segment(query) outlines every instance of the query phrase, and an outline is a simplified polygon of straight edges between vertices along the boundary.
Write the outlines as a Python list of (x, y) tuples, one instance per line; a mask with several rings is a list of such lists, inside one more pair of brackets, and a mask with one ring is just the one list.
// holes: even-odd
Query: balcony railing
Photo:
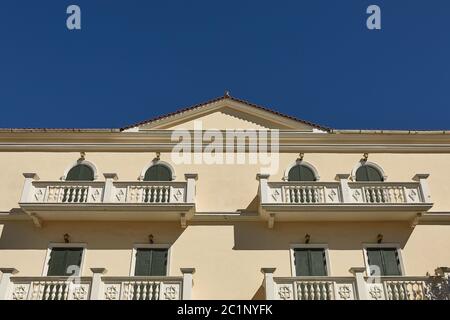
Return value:
[[(306, 219), (316, 218), (329, 219), (353, 219), (358, 217), (395, 219), (410, 219), (416, 217), (418, 213), (427, 212), (432, 206), (431, 198), (426, 181), (428, 175), (417, 174), (412, 182), (348, 182), (348, 175), (337, 175), (337, 182), (268, 182), (269, 175), (258, 175), (259, 185), (260, 211), (263, 217), (273, 217), (278, 214), (280, 218), (287, 220), (299, 218)], [(329, 214), (335, 211), (342, 211), (348, 213), (344, 215)], [(347, 214), (354, 211), (355, 215)], [(321, 210), (321, 214), (316, 212)], [(313, 211), (315, 215), (311, 216)]]
[(113, 277), (103, 277), (104, 287), (104, 299), (109, 300), (181, 300), (181, 291), (183, 279), (182, 277), (163, 278), (159, 277), (125, 277), (121, 278)]
[[(153, 215), (134, 214), (134, 218), (139, 219), (144, 218), (173, 219), (182, 215), (183, 219), (190, 217), (194, 214), (195, 200), (195, 188), (196, 174), (185, 174), (185, 182), (171, 181), (167, 182), (149, 181), (117, 181), (117, 174), (105, 174), (105, 181), (40, 181), (37, 175), (33, 173), (25, 173), (25, 183), (19, 204), (24, 211), (30, 214), (33, 218), (48, 219), (59, 217), (81, 219), (89, 212), (95, 212), (105, 215), (115, 211), (114, 218), (122, 219), (127, 218), (133, 219), (133, 215), (125, 215), (125, 210), (129, 212), (151, 211), (165, 214), (161, 216)], [(91, 213), (88, 218), (96, 218)]]
[(175, 277), (106, 277), (102, 275), (106, 270), (102, 268), (93, 268), (93, 277), (18, 277), (13, 275), (18, 272), (14, 269), (4, 269), (0, 269), (3, 274), (0, 283), (0, 300), (113, 300), (189, 300), (192, 296), (192, 276), (195, 271), (193, 268), (181, 268), (183, 276)]
[(450, 268), (437, 268), (437, 276), (417, 277), (408, 277), (404, 276), (392, 277), (364, 277), (365, 268), (352, 268), (351, 271), (355, 277), (273, 277), (276, 268), (263, 268), (262, 271), (265, 276), (264, 287), (265, 285), (266, 298), (272, 300), (450, 300)]

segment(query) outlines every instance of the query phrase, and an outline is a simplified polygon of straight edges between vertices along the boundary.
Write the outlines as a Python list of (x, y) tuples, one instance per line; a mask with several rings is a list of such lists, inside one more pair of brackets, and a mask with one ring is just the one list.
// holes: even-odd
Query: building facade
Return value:
[(196, 299), (400, 300), (449, 299), (450, 235), (450, 132), (335, 130), (281, 114), (227, 95), (171, 114), (119, 129), (0, 129), (1, 174), (0, 193), (0, 299), (28, 300), (33, 299), (109, 300)]

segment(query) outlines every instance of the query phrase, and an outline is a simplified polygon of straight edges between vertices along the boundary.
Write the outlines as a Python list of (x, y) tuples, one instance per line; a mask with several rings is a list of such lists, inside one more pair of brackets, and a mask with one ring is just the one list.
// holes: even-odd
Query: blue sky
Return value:
[[(183, 1), (43, 0), (38, 1), (0, 0), (0, 127), (54, 127), (105, 128), (119, 127), (223, 95), (226, 88), (234, 96), (307, 120), (335, 128), (350, 129), (450, 129), (450, 0), (350, 0), (222, 1), (200, 0)], [(69, 31), (66, 27), (66, 7), (71, 4), (80, 5), (82, 13), (82, 31)], [(366, 28), (366, 8), (371, 4), (380, 5), (382, 12), (382, 31), (371, 31)]]

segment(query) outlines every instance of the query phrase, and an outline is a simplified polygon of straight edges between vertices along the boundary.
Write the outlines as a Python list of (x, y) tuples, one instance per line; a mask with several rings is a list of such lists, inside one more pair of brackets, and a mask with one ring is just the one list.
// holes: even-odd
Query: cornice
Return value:
[[(279, 152), (291, 152), (344, 153), (361, 152), (384, 153), (450, 153), (450, 134), (442, 132), (431, 132), (413, 133), (409, 131), (398, 131), (386, 133), (375, 132), (367, 133), (357, 132), (321, 133), (287, 130), (279, 132)], [(28, 132), (0, 132), (0, 151), (23, 152), (27, 151), (40, 152), (77, 152), (81, 151), (106, 152), (141, 152), (158, 151), (165, 152), (170, 151), (179, 143), (171, 141), (173, 130), (153, 130), (142, 132)], [(191, 136), (194, 137), (194, 132), (190, 131)], [(204, 142), (205, 146), (209, 142)]]

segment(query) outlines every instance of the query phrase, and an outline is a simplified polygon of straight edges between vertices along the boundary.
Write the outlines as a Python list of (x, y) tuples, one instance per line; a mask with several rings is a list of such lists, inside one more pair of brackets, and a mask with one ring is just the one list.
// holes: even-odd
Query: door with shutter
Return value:
[(167, 276), (167, 265), (168, 249), (159, 249), (141, 248), (136, 250), (135, 263), (135, 270), (134, 272), (135, 276)]
[(327, 276), (327, 269), (326, 260), (325, 249), (321, 248), (295, 248), (294, 251), (294, 263), (296, 272), (296, 276)]
[(80, 271), (82, 258), (83, 248), (52, 248), (50, 255), (50, 258), (48, 262), (48, 267), (47, 276), (66, 276), (79, 275)]
[(366, 248), (367, 254), (368, 264), (370, 267), (371, 275), (375, 275), (378, 269), (381, 276), (397, 276), (401, 275), (401, 270), (399, 256), (397, 248)]

